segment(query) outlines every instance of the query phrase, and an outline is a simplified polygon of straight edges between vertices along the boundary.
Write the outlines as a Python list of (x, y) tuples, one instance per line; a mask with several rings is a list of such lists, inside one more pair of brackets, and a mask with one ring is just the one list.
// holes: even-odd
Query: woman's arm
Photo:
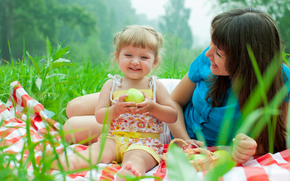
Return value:
[(75, 98), (69, 102), (66, 108), (66, 113), (68, 118), (70, 118), (76, 116), (83, 116), (94, 115), (95, 109), (96, 108), (99, 96), (99, 93), (93, 93), (95, 94), (90, 94)]
[(178, 115), (177, 120), (176, 122), (172, 124), (168, 124), (170, 130), (174, 138), (180, 138), (184, 140), (189, 140), (190, 138), (186, 130), (184, 120), (183, 109), (191, 99), (194, 90), (196, 86), (196, 84), (191, 81), (188, 77), (188, 74), (186, 74), (170, 95), (172, 100), (174, 101), (178, 111)]

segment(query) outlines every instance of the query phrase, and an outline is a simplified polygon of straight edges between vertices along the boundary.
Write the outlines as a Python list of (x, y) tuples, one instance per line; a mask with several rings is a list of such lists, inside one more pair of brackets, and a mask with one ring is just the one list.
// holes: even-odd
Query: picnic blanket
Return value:
[[(20, 83), (16, 81), (11, 83), (12, 88), (11, 95), (6, 103), (0, 102), (0, 143), (2, 154), (13, 154), (18, 161), (27, 159), (32, 154), (28, 143), (37, 145), (33, 147), (34, 157), (36, 161), (35, 164), (39, 166), (41, 158), (45, 152), (45, 149), (52, 148), (56, 150), (56, 152), (62, 154), (64, 149), (63, 142), (58, 131), (61, 127), (61, 125), (47, 116), (44, 106), (34, 99), (30, 97), (20, 84)], [(271, 181), (280, 180), (278, 181), (290, 180), (290, 149), (274, 154), (268, 154), (250, 159), (247, 163), (235, 167), (223, 176), (222, 180), (227, 181), (251, 181), (255, 180), (264, 181)], [(116, 164), (105, 164), (99, 163), (99, 169), (68, 174), (65, 178), (67, 180), (114, 180), (115, 173), (120, 169), (120, 166)], [(169, 180), (168, 175), (168, 171), (164, 162), (160, 162), (162, 163), (146, 173), (149, 176), (158, 176), (165, 181)], [(75, 144), (66, 148), (68, 155), (73, 153), (75, 151), (79, 151), (87, 149), (87, 146)], [(63, 178), (58, 170), (52, 170), (48, 173), (58, 176), (60, 181)], [(27, 169), (31, 171), (27, 173), (33, 174), (33, 169), (36, 165), (29, 164)], [(53, 143), (42, 141), (49, 135), (54, 141)], [(9, 167), (17, 167), (19, 163), (17, 162), (9, 162)], [(205, 172), (198, 172), (198, 176), (200, 180), (203, 180)], [(222, 147), (207, 147), (211, 151), (215, 151)], [(154, 180), (153, 178), (143, 179), (144, 180)], [(163, 146), (166, 149), (168, 145)], [(32, 109), (32, 113), (28, 111)]]

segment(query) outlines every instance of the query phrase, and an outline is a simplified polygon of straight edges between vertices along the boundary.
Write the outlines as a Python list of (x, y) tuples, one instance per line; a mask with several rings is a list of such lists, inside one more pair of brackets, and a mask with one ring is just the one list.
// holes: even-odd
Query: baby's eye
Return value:
[(143, 59), (148, 59), (148, 57), (144, 56), (140, 57)]
[(133, 55), (129, 54), (125, 54), (126, 57), (131, 57)]

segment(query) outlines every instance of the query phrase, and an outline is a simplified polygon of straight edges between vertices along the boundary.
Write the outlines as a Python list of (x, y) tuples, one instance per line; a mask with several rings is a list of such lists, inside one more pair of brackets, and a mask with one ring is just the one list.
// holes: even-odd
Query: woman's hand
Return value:
[(193, 145), (197, 147), (201, 147), (204, 146), (204, 142), (199, 141), (195, 140), (186, 140), (187, 143), (191, 145)]
[(257, 144), (255, 140), (248, 136), (242, 133), (241, 133), (237, 135), (236, 136), (233, 140), (234, 144), (232, 154), (232, 159), (238, 163), (244, 163), (248, 161), (255, 153), (257, 148)]

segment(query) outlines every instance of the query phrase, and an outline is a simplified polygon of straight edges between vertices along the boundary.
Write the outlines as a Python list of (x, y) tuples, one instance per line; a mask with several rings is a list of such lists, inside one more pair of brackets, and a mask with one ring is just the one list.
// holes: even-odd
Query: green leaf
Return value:
[[(255, 87), (253, 92), (252, 94), (252, 98), (247, 100), (247, 101), (242, 109), (243, 115), (246, 116), (260, 105), (263, 98), (263, 97), (269, 89), (273, 82), (275, 77), (275, 76), (272, 75), (276, 75), (278, 70), (281, 68), (281, 65), (277, 65), (275, 60), (272, 60), (270, 65), (268, 67), (263, 76), (262, 81), (261, 78), (257, 78), (258, 82), (257, 86)], [(249, 54), (251, 58), (252, 63), (255, 64), (256, 61), (252, 54), (249, 52)], [(266, 100), (265, 99), (263, 104), (268, 105)], [(260, 72), (259, 70), (255, 70), (256, 73)], [(274, 59), (277, 58), (279, 57), (274, 57)], [(249, 47), (249, 51), (252, 51), (250, 49)]]
[(11, 61), (11, 65), (14, 66), (14, 62), (12, 56), (11, 50), (10, 43), (9, 39), (7, 38), (8, 45), (10, 56)]
[(59, 68), (59, 67), (68, 66), (72, 67), (73, 66), (77, 66), (75, 64), (67, 62), (53, 62), (52, 65), (52, 69)]
[(233, 160), (229, 160), (227, 161), (226, 161), (222, 163), (221, 163), (216, 166), (211, 170), (209, 172), (206, 176), (205, 174), (205, 181), (212, 181), (219, 180), (217, 179), (225, 174), (235, 166), (236, 164)]
[(226, 145), (227, 143), (228, 137), (230, 136), (230, 132), (227, 130), (230, 130), (232, 127), (232, 121), (230, 121), (234, 119), (234, 115), (236, 108), (237, 110), (235, 102), (237, 101), (237, 98), (235, 97), (235, 93), (232, 91), (229, 96), (227, 103), (227, 108), (224, 115), (221, 126), (220, 131), (221, 134), (218, 135), (217, 144), (218, 145)]
[(99, 163), (101, 159), (102, 154), (104, 150), (105, 144), (107, 137), (107, 136), (109, 129), (109, 125), (111, 121), (109, 119), (108, 121), (109, 108), (107, 108), (104, 118), (103, 123), (101, 138), (100, 143), (100, 152), (97, 163)]
[[(249, 53), (250, 59), (252, 63), (258, 82), (259, 87), (260, 86), (262, 90), (265, 90), (265, 86), (264, 83), (260, 70), (253, 52), (250, 46), (248, 45), (247, 44), (247, 49)], [(264, 105), (266, 106), (268, 105), (268, 101), (267, 99), (266, 92), (264, 91), (262, 91), (260, 92), (263, 100)]]
[(69, 47), (66, 47), (57, 51), (56, 52), (54, 55), (53, 60), (54, 61), (59, 59), (60, 58), (61, 58), (69, 52)]
[(37, 64), (34, 59), (29, 53), (27, 50), (26, 53), (29, 58), (33, 64), (36, 69), (39, 76), (43, 75), (41, 74), (41, 70), (38, 68)]
[[(253, 111), (246, 117), (244, 121), (246, 124), (241, 125), (237, 131), (235, 135), (239, 133), (248, 133), (253, 127), (257, 122), (257, 120), (261, 119), (261, 116), (266, 115), (278, 115), (279, 113), (280, 112), (276, 109), (264, 108), (259, 108)], [(264, 127), (267, 122), (265, 121), (263, 125)], [(261, 124), (258, 126), (261, 126), (262, 122)]]
[(167, 158), (166, 165), (168, 170), (168, 174), (170, 181), (179, 181), (183, 180), (186, 181), (193, 180), (197, 181), (199, 180), (197, 174), (197, 172), (193, 166), (189, 161), (185, 154), (181, 148), (174, 144), (170, 146), (167, 154)]

